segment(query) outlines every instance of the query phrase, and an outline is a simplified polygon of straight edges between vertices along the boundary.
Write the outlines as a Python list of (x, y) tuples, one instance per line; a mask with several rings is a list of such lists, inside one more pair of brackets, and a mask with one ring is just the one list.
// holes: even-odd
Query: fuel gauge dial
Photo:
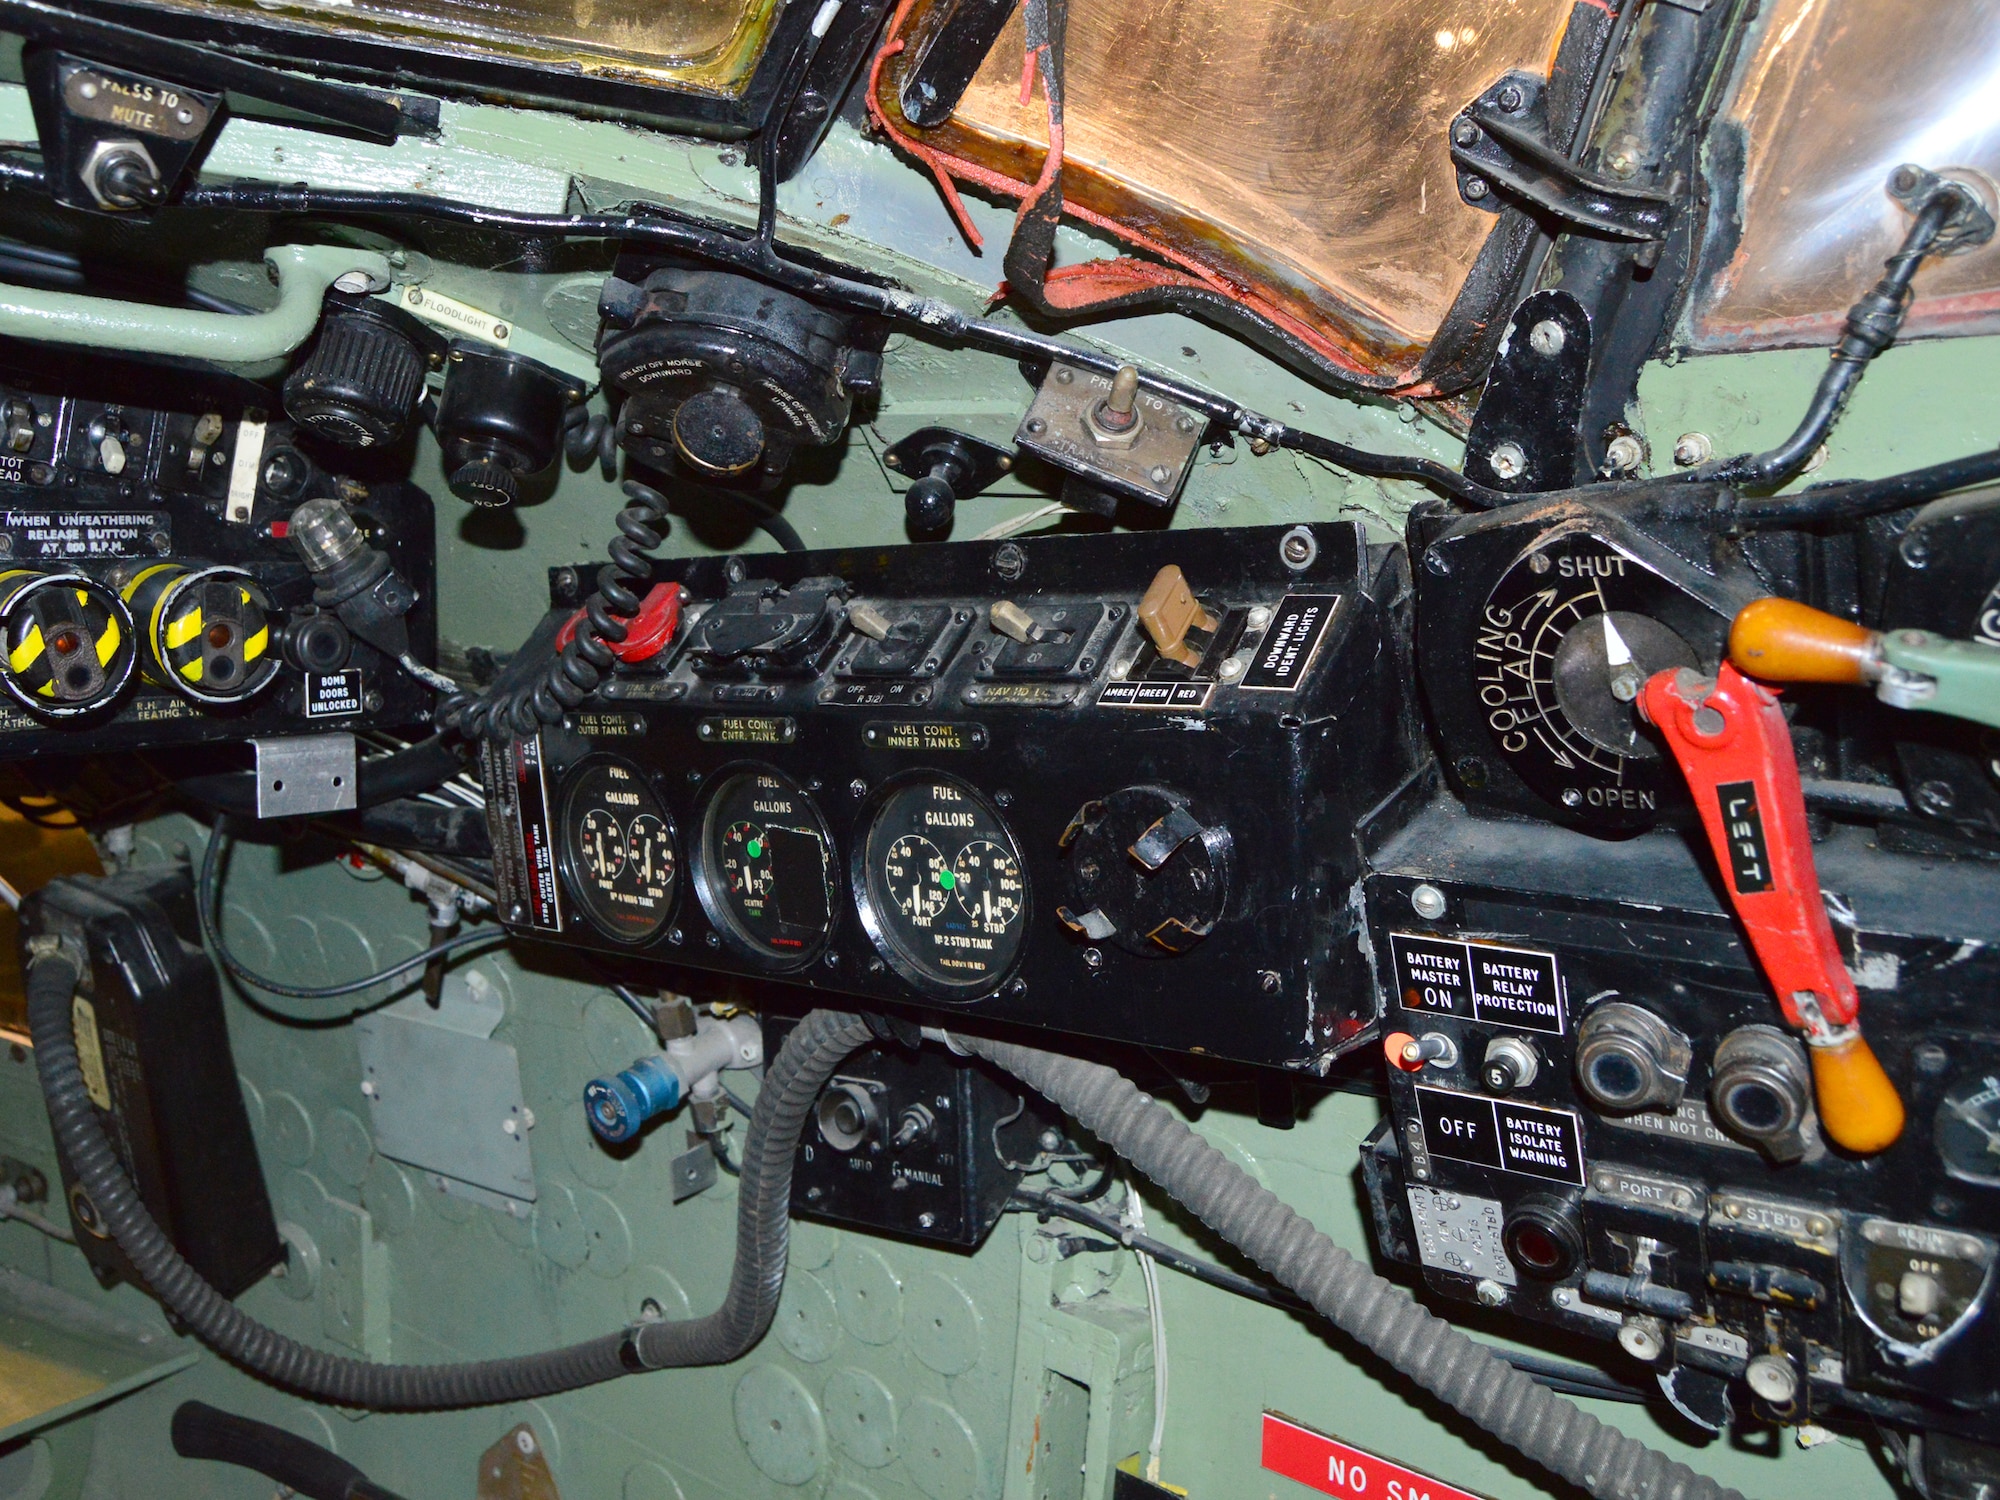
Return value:
[(811, 796), (789, 776), (764, 766), (732, 774), (717, 788), (704, 814), (697, 888), (704, 910), (733, 949), (773, 968), (795, 967), (810, 960), (823, 948), (832, 928), (836, 879), (832, 837)]
[(1959, 1081), (1942, 1097), (1936, 1114), (1933, 1133), (1937, 1151), (1950, 1176), (1974, 1184), (2000, 1186), (2000, 1075), (1986, 1074)]
[(856, 868), (857, 899), (865, 930), (887, 963), (917, 988), (942, 997), (974, 997), (991, 991), (1013, 966), (1026, 935), (1028, 891), (1018, 846), (997, 812), (975, 790), (949, 777), (922, 774), (892, 785), (877, 804)]
[(587, 759), (571, 780), (564, 804), (558, 851), (562, 873), (578, 908), (594, 927), (618, 942), (649, 942), (667, 924), (677, 892), (678, 850), (670, 816), (638, 768), (608, 755)]

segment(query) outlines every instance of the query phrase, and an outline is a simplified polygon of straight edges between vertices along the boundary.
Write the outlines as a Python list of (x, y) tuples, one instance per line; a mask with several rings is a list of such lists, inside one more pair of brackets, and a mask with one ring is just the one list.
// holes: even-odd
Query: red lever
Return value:
[(1899, 1137), (1905, 1121), (1904, 1105), (1860, 1032), (1859, 995), (1842, 961), (1823, 902), (1811, 851), (1799, 774), (1788, 725), (1775, 695), (1725, 662), (1713, 681), (1685, 668), (1659, 671), (1645, 685), (1639, 701), (1645, 717), (1661, 731), (1686, 777), (1734, 906), (1788, 1022), (1804, 1033), (1812, 1061), (1820, 1120), (1834, 1143), (1861, 1155), (1881, 1151)]
[[(607, 643), (614, 657), (628, 664), (643, 662), (655, 656), (669, 644), (677, 631), (684, 592), (678, 583), (663, 583), (654, 586), (643, 598), (638, 613), (629, 620), (625, 639), (616, 643)], [(567, 647), (585, 617), (585, 610), (578, 610), (560, 629), (554, 646), (558, 653)]]

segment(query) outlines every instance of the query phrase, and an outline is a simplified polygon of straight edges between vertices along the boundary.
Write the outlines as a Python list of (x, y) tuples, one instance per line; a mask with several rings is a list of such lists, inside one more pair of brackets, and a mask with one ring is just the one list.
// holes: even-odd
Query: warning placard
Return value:
[(1477, 1495), (1311, 1430), (1274, 1413), (1265, 1412), (1262, 1429), (1262, 1467), (1326, 1494), (1357, 1500), (1481, 1500)]

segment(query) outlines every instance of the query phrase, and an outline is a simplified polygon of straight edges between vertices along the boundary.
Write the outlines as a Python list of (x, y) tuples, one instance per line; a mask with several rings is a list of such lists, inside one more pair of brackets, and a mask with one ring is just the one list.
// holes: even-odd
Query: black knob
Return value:
[(960, 443), (946, 442), (925, 447), (919, 461), (929, 472), (913, 482), (905, 495), (906, 515), (912, 530), (921, 533), (939, 532), (949, 527), (954, 517), (958, 486), (963, 483), (973, 467), (971, 456)]
[(462, 345), (452, 349), (434, 423), (450, 486), (458, 497), (477, 506), (500, 506), (515, 503), (520, 489), (518, 481), (553, 467), (561, 451), (564, 422), (576, 387), (556, 371), (519, 355)]
[(949, 480), (941, 475), (937, 467), (930, 474), (913, 482), (905, 494), (906, 517), (912, 530), (922, 533), (943, 531), (951, 525), (955, 515), (956, 495)]
[(724, 388), (712, 388), (689, 397), (677, 408), (673, 421), (673, 440), (679, 456), (700, 473), (720, 477), (740, 475), (752, 468), (763, 455), (766, 441), (762, 421), (737, 392)]
[(449, 486), (455, 496), (479, 508), (498, 508), (513, 504), (519, 497), (519, 487), (514, 473), (504, 464), (488, 460), (477, 460), (458, 467), (450, 476)]
[(296, 422), (325, 439), (350, 447), (365, 448), (393, 443), (402, 436), (421, 396), (427, 360), (414, 338), (390, 321), (392, 312), (363, 305), (332, 310), (323, 321), (317, 342), (302, 364), (287, 379), (282, 392), (286, 411)]

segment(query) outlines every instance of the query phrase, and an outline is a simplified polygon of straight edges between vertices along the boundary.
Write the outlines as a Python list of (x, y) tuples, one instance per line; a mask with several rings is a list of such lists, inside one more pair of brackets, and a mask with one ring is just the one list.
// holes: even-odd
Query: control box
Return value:
[[(771, 977), (883, 1005), (908, 1004), (1264, 1064), (1321, 1068), (1372, 1020), (1372, 987), (1358, 927), (1359, 826), (1417, 774), (1422, 759), (1408, 672), (1408, 581), (1400, 548), (1367, 546), (1355, 525), (1090, 536), (660, 563), (653, 581), (686, 589), (680, 633), (653, 659), (623, 665), (561, 730), (487, 750), (483, 760), (503, 917), (514, 931), (609, 952)], [(572, 569), (555, 574), (572, 592), (509, 673), (543, 672), (560, 627), (577, 612)]]
[[(985, 1241), (1025, 1172), (1044, 1166), (1063, 1141), (1057, 1122), (1040, 1098), (983, 1061), (955, 1056), (938, 1047), (906, 1047), (887, 1041), (855, 1051), (822, 1090), (795, 1157), (791, 1200), (793, 1212), (973, 1249)], [(793, 1024), (786, 1018), (766, 1019), (766, 1056), (774, 1056)]]
[(1378, 853), (1368, 885), (1369, 933), (1380, 976), (1391, 1122), (1364, 1155), (1378, 1244), (1386, 1256), (1418, 1267), (1433, 1290), (1619, 1344), (1691, 1389), (1739, 1380), (1770, 1414), (1795, 1421), (1833, 1405), (1903, 1415), (1971, 1436), (1990, 1436), (2000, 1418), (2000, 1329), (1990, 1311), (2000, 1234), (2000, 1033), (1990, 1000), (2000, 976), (2000, 869), (1963, 863), (1939, 880), (1924, 859), (1882, 853), (1862, 831), (1838, 828), (1814, 851), (1846, 963), (1860, 985), (1870, 1038), (1909, 1111), (1903, 1136), (1879, 1156), (1851, 1157), (1823, 1137), (1816, 1120), (1811, 1069), (1693, 845), (1665, 829), (1616, 844), (1545, 826), (1481, 819), (1444, 800), (1416, 817)]
[(405, 617), (412, 653), (428, 662), (435, 654), (433, 514), (428, 496), (404, 482), (367, 483), (328, 471), (292, 424), (264, 415), (278, 409), (274, 393), (223, 376), (81, 360), (37, 359), (31, 367), (0, 363), (0, 758), (23, 759), (56, 747), (71, 755), (415, 723), (429, 707), (430, 691), (314, 601), (315, 584), (289, 534), (289, 517), (308, 498), (341, 500), (416, 596)]

